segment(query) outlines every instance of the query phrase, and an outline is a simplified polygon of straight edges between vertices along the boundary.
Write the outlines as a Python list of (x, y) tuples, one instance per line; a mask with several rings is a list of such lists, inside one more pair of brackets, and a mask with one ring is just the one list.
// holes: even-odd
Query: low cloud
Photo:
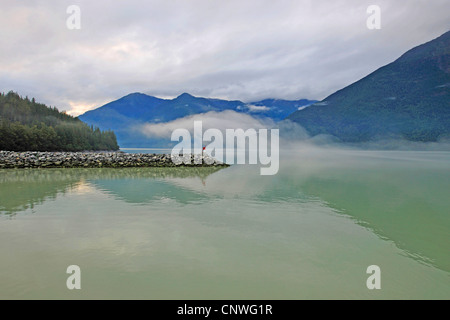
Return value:
[(270, 109), (269, 107), (265, 106), (259, 106), (248, 104), (247, 107), (249, 110), (249, 112), (260, 112), (269, 111)]
[(311, 105), (308, 105), (299, 107), (298, 108), (297, 110), (300, 110), (298, 111), (303, 110), (310, 106)]
[(231, 110), (227, 110), (222, 112), (217, 112), (213, 111), (180, 118), (169, 122), (161, 123), (149, 123), (133, 128), (149, 138), (163, 138), (170, 139), (172, 132), (177, 129), (181, 128), (189, 130), (192, 134), (193, 131), (194, 121), (202, 121), (203, 131), (211, 128), (220, 129), (223, 133), (227, 129), (241, 129), (245, 130), (252, 128), (256, 130), (266, 128), (270, 128), (274, 126), (274, 122), (269, 119), (257, 119), (247, 114), (239, 113)]

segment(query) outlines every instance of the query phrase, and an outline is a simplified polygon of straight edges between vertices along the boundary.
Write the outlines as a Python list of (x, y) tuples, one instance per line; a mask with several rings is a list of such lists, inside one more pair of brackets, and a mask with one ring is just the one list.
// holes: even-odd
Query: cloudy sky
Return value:
[[(184, 92), (199, 96), (242, 100), (247, 102), (268, 98), (298, 99), (302, 98), (321, 99), (397, 58), (408, 49), (437, 37), (450, 29), (450, 0), (444, 0), (276, 0), (219, 0), (83, 1), (67, 0), (49, 1), (0, 1), (0, 28), (0, 91), (13, 90), (24, 96), (34, 97), (39, 101), (77, 115), (132, 92), (141, 92), (160, 97), (174, 97)], [(366, 25), (368, 6), (374, 4), (381, 8), (381, 30), (369, 30)], [(81, 30), (69, 30), (65, 23), (70, 15), (66, 11), (69, 5), (78, 5), (81, 11)]]

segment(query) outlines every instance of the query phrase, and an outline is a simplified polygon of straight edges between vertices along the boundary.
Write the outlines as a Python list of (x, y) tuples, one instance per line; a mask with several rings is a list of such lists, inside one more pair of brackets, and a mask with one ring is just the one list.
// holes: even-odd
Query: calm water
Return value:
[[(0, 170), (0, 299), (37, 298), (224, 299), (307, 299), (311, 298), (368, 299), (388, 298), (401, 299), (431, 298), (450, 299), (450, 197), (450, 152), (373, 152), (308, 149), (284, 155), (277, 176), (260, 176), (258, 166), (234, 166), (220, 170), (207, 168), (83, 169)], [(66, 289), (66, 267), (73, 264), (81, 266), (81, 290)], [(381, 290), (368, 290), (366, 286), (366, 267), (374, 264), (381, 267)]]

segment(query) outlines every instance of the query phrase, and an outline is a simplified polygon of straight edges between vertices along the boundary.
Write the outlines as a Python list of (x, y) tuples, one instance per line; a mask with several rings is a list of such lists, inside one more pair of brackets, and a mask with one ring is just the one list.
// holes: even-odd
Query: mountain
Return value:
[(358, 142), (389, 138), (401, 138), (414, 141), (435, 141), (448, 136), (450, 131), (450, 31), (435, 39), (412, 49), (393, 62), (379, 69), (360, 80), (338, 91), (311, 107), (295, 112), (287, 118), (304, 127), (311, 135), (324, 134), (331, 134), (346, 142)]
[(300, 108), (313, 104), (315, 100), (304, 99), (295, 101), (279, 100), (271, 99), (247, 103), (237, 100), (230, 101), (226, 100), (197, 97), (184, 93), (173, 99), (162, 99), (140, 93), (133, 93), (106, 104), (96, 109), (87, 112), (79, 116), (80, 120), (104, 130), (115, 130), (120, 147), (151, 147), (162, 146), (160, 139), (152, 139), (135, 130), (136, 127), (145, 123), (163, 123), (188, 116), (214, 111), (221, 112), (228, 110), (250, 115), (256, 118), (269, 118), (275, 121), (281, 120)]
[(15, 151), (74, 151), (97, 150), (117, 150), (119, 147), (117, 143), (115, 134), (111, 131), (101, 131), (97, 128), (89, 126), (78, 119), (43, 104), (38, 103), (34, 99), (23, 98), (16, 93), (11, 91), (6, 94), (0, 93), (0, 150)]

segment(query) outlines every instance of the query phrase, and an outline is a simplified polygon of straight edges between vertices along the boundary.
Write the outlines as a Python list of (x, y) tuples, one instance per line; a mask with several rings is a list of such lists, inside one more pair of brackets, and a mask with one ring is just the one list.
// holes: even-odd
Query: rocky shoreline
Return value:
[(196, 155), (195, 159), (202, 158), (202, 164), (194, 164), (194, 155), (191, 155), (191, 164), (177, 164), (173, 162), (170, 154), (145, 154), (139, 153), (135, 154), (120, 152), (122, 151), (114, 152), (38, 152), (34, 151), (26, 152), (0, 151), (0, 169), (15, 168), (105, 168), (144, 167), (225, 167), (230, 165), (219, 162), (208, 155)]

